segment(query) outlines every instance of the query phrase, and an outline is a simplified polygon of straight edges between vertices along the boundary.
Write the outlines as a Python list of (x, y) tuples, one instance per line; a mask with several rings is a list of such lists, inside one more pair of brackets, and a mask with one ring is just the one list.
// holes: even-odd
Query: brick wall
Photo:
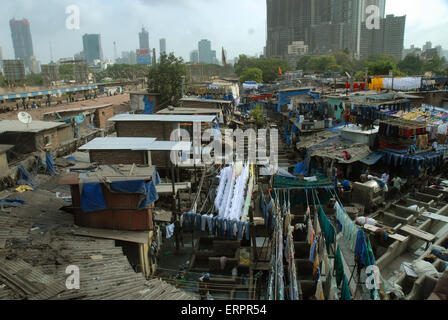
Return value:
[(71, 125), (63, 127), (59, 128), (58, 128), (57, 132), (58, 138), (58, 145), (60, 145), (74, 139), (74, 130), (72, 125)]
[(109, 164), (146, 164), (145, 158), (146, 159), (145, 155), (146, 151), (140, 151), (118, 150), (90, 150), (90, 163)]
[(117, 137), (142, 137), (157, 138), (158, 141), (169, 141), (171, 133), (174, 129), (179, 127), (179, 123), (167, 122), (164, 123), (160, 122), (117, 122), (116, 125)]
[(170, 166), (171, 161), (170, 156), (170, 152), (168, 151), (151, 151), (151, 165), (160, 168), (169, 168)]
[(95, 113), (95, 119), (94, 123), (97, 128), (101, 128), (103, 129), (114, 124), (111, 124), (113, 123), (106, 121), (110, 118), (114, 116), (114, 106), (110, 106), (102, 108), (96, 110)]
[[(36, 139), (35, 137), (36, 145), (36, 150), (39, 151), (44, 150), (46, 146), (46, 141), (48, 141), (49, 141), (51, 145), (49, 145), (50, 149), (58, 148), (59, 144), (58, 132), (57, 127), (53, 129), (47, 130), (36, 134)], [(46, 139), (47, 136), (49, 140)]]

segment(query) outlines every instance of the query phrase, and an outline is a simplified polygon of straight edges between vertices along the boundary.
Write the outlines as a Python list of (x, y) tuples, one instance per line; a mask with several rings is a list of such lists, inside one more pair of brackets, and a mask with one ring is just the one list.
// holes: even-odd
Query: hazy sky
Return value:
[[(104, 56), (110, 58), (114, 57), (113, 41), (117, 42), (118, 56), (123, 51), (138, 49), (138, 34), (143, 26), (150, 31), (150, 46), (159, 51), (159, 38), (166, 38), (168, 51), (189, 60), (189, 53), (196, 48), (199, 40), (206, 38), (212, 41), (212, 49), (216, 50), (219, 61), (222, 46), (227, 50), (228, 58), (232, 58), (241, 53), (252, 55), (261, 53), (266, 41), (266, 0), (260, 0), (2, 0), (2, 9), (0, 13), (0, 42), (4, 58), (14, 58), (9, 23), (10, 18), (22, 19), (26, 18), (30, 21), (35, 55), (43, 63), (48, 63), (50, 59), (50, 42), (52, 43), (54, 59), (70, 57), (82, 50), (82, 35), (86, 33), (101, 33)], [(448, 0), (387, 0), (386, 14), (407, 15), (405, 47), (414, 44), (421, 47), (427, 40), (432, 41), (434, 45), (440, 44), (448, 50), (448, 38), (446, 34), (448, 30)], [(68, 5), (77, 5), (80, 9), (80, 30), (68, 30), (65, 25), (67, 17), (65, 10)]]

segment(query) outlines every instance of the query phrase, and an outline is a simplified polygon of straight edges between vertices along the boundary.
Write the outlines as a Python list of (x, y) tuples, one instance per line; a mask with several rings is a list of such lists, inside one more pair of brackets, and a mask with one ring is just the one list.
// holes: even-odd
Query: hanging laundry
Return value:
[(166, 227), (166, 239), (170, 239), (173, 236), (174, 232), (175, 225), (173, 224), (172, 224)]

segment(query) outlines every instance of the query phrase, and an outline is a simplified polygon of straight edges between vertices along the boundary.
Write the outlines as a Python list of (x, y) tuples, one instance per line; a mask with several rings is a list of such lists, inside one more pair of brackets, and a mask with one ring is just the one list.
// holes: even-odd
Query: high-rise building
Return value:
[(25, 67), (30, 73), (32, 68), (32, 63), (31, 59), (34, 55), (32, 38), (30, 29), (30, 25), (29, 21), (25, 19), (20, 20), (10, 19), (10, 26), (13, 45), (15, 55), (15, 59), (21, 59), (24, 61)]
[(140, 50), (146, 50), (150, 49), (149, 42), (149, 35), (148, 30), (147, 32), (143, 26), (141, 33), (140, 31), (139, 36), (139, 40)]
[(197, 50), (193, 50), (190, 54), (190, 63), (196, 64), (199, 63), (199, 51)]
[(397, 17), (393, 15), (387, 15), (385, 19), (384, 36), (384, 47), (383, 54), (394, 56), (400, 59), (402, 58), (404, 46), (404, 36), (405, 32), (406, 16), (401, 16)]
[(309, 0), (267, 0), (267, 39), (266, 52), (268, 57), (284, 58), (287, 54), (288, 46), (294, 41), (304, 41), (307, 45), (309, 42), (309, 32), (312, 22), (313, 13), (312, 10), (313, 4), (317, 1)]
[(0, 45), (0, 61), (4, 60), (3, 59), (3, 55), (2, 48)]
[(21, 59), (18, 59), (14, 60), (3, 60), (3, 68), (5, 80), (9, 82), (21, 81), (25, 80), (26, 75), (24, 61)]
[(402, 59), (404, 50), (404, 37), (406, 16), (397, 17), (393, 15), (387, 15), (385, 19), (380, 19), (380, 29), (368, 29), (363, 23), (362, 28), (360, 58), (367, 58), (372, 55), (383, 54), (393, 56)]
[(161, 54), (165, 54), (167, 53), (166, 49), (167, 51), (166, 46), (166, 39), (162, 38), (162, 40), (161, 38), (159, 42), (160, 44), (160, 56)]
[(95, 60), (98, 60), (103, 61), (103, 53), (101, 43), (101, 35), (99, 34), (85, 34), (83, 37), (83, 50), (84, 56), (87, 61), (88, 65), (91, 66), (95, 64)]
[[(211, 41), (204, 39), (200, 41), (199, 40), (198, 47), (199, 59), (199, 63), (212, 64), (213, 62), (213, 56), (211, 48)], [(216, 50), (215, 52), (215, 58), (216, 56)]]
[(431, 49), (432, 49), (432, 42), (428, 41), (427, 41), (423, 47), (422, 50), (423, 48), (423, 52), (427, 51)]
[(378, 7), (379, 19), (383, 19), (385, 15), (386, 0), (267, 0), (267, 40), (266, 53), (268, 57), (288, 59), (288, 47), (299, 40), (309, 47), (309, 52), (313, 54), (328, 54), (335, 51), (348, 50), (355, 58), (359, 58), (361, 54), (361, 35), (366, 24), (367, 18), (376, 11), (367, 11), (368, 7), (373, 5)]

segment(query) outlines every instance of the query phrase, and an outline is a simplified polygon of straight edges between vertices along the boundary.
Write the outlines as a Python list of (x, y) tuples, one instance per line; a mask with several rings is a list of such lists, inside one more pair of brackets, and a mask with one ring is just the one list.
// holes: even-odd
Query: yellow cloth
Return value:
[(23, 193), (27, 191), (31, 191), (35, 190), (30, 186), (26, 185), (22, 185), (18, 187), (15, 190), (20, 193)]
[(325, 300), (324, 294), (323, 291), (322, 282), (323, 281), (319, 280), (316, 287), (316, 291), (315, 296), (317, 300)]
[(313, 275), (316, 276), (317, 270), (318, 266), (319, 268), (320, 262), (320, 261), (318, 253), (316, 251), (315, 257), (313, 271)]

